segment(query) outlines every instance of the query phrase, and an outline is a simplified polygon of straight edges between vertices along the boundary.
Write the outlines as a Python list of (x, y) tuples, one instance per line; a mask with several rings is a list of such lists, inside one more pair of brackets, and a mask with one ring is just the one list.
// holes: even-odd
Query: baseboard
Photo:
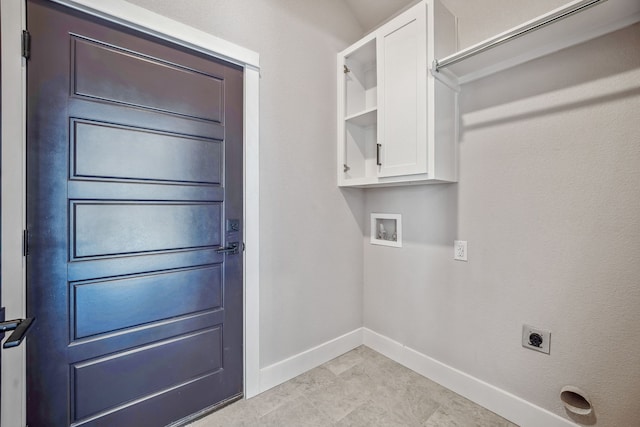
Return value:
[(353, 331), (281, 361), (269, 366), (260, 369), (260, 393), (287, 381), (305, 372), (323, 364), (363, 344), (362, 327)]
[(580, 427), (574, 423), (501, 389), (445, 364), (367, 328), (359, 328), (353, 331), (269, 366), (260, 369), (259, 392), (263, 392), (327, 362), (363, 344), (399, 363), (486, 408), (522, 427)]
[(516, 396), (454, 368), (427, 356), (375, 332), (367, 328), (362, 329), (363, 344), (399, 363), (482, 406), (522, 427), (578, 427), (578, 425)]

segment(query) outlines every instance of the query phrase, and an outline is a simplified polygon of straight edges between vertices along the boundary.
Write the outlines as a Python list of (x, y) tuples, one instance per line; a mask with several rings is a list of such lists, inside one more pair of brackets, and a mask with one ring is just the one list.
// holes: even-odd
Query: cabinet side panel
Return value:
[(433, 177), (438, 180), (456, 182), (457, 178), (458, 129), (458, 96), (456, 92), (452, 90), (442, 83), (436, 80), (435, 83), (435, 103), (437, 107), (435, 110), (435, 152), (434, 156), (435, 162), (435, 167), (433, 173)]
[[(458, 94), (429, 74), (429, 78), (434, 94), (434, 105), (433, 109), (434, 115), (434, 153), (433, 158), (435, 162), (432, 178), (444, 181), (457, 181), (458, 125)], [(434, 41), (433, 46), (434, 58), (429, 58), (429, 62), (436, 58), (442, 58), (457, 51), (457, 28), (455, 16), (438, 0), (434, 0)]]
[(438, 0), (434, 0), (434, 37), (435, 41), (434, 46), (434, 52), (435, 58), (430, 58), (430, 63), (433, 59), (442, 58), (457, 52), (458, 48), (457, 25), (455, 16)]

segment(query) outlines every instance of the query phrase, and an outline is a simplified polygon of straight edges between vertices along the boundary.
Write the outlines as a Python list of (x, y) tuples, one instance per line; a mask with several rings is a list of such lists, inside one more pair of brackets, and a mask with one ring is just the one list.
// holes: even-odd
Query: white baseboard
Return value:
[(363, 344), (410, 369), (438, 383), (522, 427), (579, 427), (578, 425), (512, 394), (445, 364), (367, 328), (359, 328), (353, 331), (267, 367), (260, 369), (260, 392), (263, 392), (327, 362)]
[(363, 344), (362, 332), (363, 328), (359, 328), (353, 331), (281, 361), (269, 366), (260, 369), (260, 393), (287, 381), (305, 372), (323, 364)]
[(522, 399), (514, 395), (416, 351), (398, 342), (394, 341), (367, 328), (362, 328), (363, 344), (410, 369), (469, 399), (516, 424), (522, 427), (579, 427), (570, 421)]

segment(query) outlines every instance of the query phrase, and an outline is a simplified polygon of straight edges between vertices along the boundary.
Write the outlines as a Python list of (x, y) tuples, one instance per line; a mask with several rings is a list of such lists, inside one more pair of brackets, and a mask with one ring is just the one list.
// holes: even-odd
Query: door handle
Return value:
[(28, 318), (24, 319), (17, 319), (1, 322), (0, 323), (0, 334), (9, 331), (13, 331), (12, 333), (3, 345), (3, 348), (8, 348), (15, 347), (21, 344), (30, 328), (35, 320), (35, 318)]
[(238, 254), (239, 252), (239, 243), (237, 242), (232, 242), (234, 243), (229, 243), (229, 246), (222, 248), (217, 249), (215, 253), (222, 254), (227, 254), (231, 255)]

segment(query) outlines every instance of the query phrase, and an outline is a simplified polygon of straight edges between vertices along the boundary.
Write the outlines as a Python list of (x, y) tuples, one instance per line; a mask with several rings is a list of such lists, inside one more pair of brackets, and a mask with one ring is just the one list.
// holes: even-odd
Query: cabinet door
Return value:
[(378, 85), (379, 107), (378, 142), (380, 146), (378, 177), (386, 177), (427, 173), (427, 58), (426, 3), (422, 2), (382, 27), (378, 33)]

